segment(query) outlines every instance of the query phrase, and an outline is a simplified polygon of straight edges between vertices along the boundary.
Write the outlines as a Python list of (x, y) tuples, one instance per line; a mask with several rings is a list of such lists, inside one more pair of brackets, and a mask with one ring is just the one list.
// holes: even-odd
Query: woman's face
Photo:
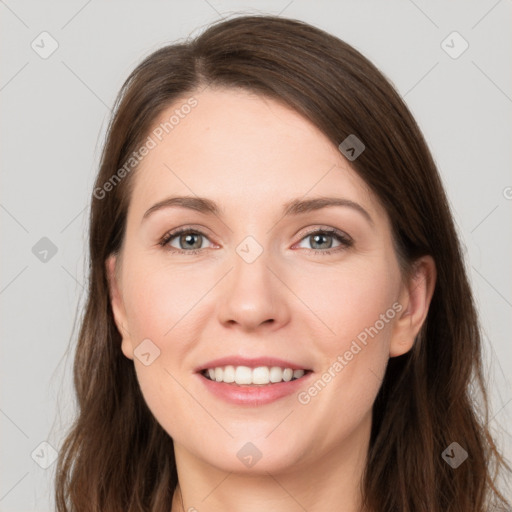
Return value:
[[(419, 326), (411, 314), (411, 295), (402, 281), (386, 212), (336, 147), (310, 122), (278, 102), (242, 91), (209, 88), (195, 95), (196, 107), (180, 109), (187, 97), (168, 108), (156, 122), (150, 135), (155, 145), (142, 160), (135, 174), (121, 258), (107, 260), (110, 277), (117, 262), (117, 276), (111, 287), (116, 324), (123, 337), (122, 352), (133, 361), (142, 393), (155, 418), (174, 440), (176, 450), (193, 460), (229, 471), (271, 471), (310, 467), (316, 460), (333, 461), (361, 449), (369, 437), (372, 409), (389, 358), (409, 350)], [(286, 382), (254, 385), (208, 381), (199, 369), (233, 367), (212, 373), (213, 378), (243, 379), (282, 380)], [(288, 382), (290, 371), (267, 370), (266, 366), (308, 370), (302, 378)], [(181, 113), (170, 130), (161, 127), (178, 109)], [(164, 239), (169, 231), (186, 228), (191, 232)], [(338, 205), (322, 206), (318, 199), (338, 200)], [(173, 202), (169, 198), (188, 196), (188, 203)]]

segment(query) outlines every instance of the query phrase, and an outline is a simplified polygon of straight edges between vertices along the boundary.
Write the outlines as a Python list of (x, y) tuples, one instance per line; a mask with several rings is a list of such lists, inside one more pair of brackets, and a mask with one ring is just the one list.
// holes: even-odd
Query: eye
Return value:
[[(162, 246), (172, 252), (179, 252), (183, 253), (196, 254), (202, 250), (203, 240), (207, 238), (205, 234), (197, 230), (189, 228), (180, 228), (166, 234), (159, 243)], [(177, 238), (176, 242), (178, 247), (169, 243)]]
[[(346, 234), (334, 228), (324, 228), (320, 229), (317, 229), (308, 233), (302, 240), (303, 241), (310, 240), (312, 245), (312, 249), (309, 249), (315, 253), (330, 254), (343, 250), (353, 245), (353, 240)], [(333, 239), (337, 240), (340, 245), (333, 247)]]
[[(160, 241), (159, 245), (172, 252), (181, 253), (196, 254), (204, 249), (203, 244), (204, 239), (208, 240), (207, 236), (199, 230), (188, 227), (183, 227), (167, 233)], [(316, 254), (331, 254), (347, 248), (353, 245), (353, 240), (348, 235), (341, 231), (334, 228), (323, 228), (310, 231), (301, 241), (308, 240), (312, 241), (313, 248), (309, 250)], [(338, 246), (333, 247), (333, 238), (338, 242)], [(177, 243), (178, 247), (171, 242)]]

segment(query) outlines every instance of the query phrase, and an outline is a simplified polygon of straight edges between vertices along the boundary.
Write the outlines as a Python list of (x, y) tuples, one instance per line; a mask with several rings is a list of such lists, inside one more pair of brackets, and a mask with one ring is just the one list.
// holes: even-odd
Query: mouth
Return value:
[(294, 395), (310, 381), (313, 376), (313, 370), (305, 369), (275, 366), (241, 366), (227, 365), (200, 369), (196, 373), (206, 389), (211, 395), (222, 401), (231, 405), (247, 407), (260, 407)]
[(272, 366), (261, 366), (255, 367), (227, 365), (203, 369), (198, 372), (201, 376), (210, 381), (244, 387), (259, 387), (266, 386), (299, 380), (313, 372), (309, 369), (294, 369), (286, 367)]

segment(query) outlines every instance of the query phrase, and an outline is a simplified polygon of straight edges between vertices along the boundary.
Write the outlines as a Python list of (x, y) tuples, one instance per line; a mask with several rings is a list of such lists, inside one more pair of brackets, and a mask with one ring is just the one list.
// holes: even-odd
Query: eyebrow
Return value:
[[(374, 227), (374, 222), (368, 211), (358, 203), (348, 199), (337, 197), (325, 197), (324, 196), (305, 200), (299, 199), (294, 199), (284, 204), (282, 217), (292, 216), (319, 210), (328, 207), (348, 207), (353, 209), (362, 214), (369, 223)], [(160, 201), (149, 208), (143, 215), (142, 221), (148, 218), (152, 213), (165, 208), (179, 207), (194, 210), (204, 214), (208, 214), (223, 217), (223, 213), (217, 203), (209, 199), (195, 196), (173, 196)]]

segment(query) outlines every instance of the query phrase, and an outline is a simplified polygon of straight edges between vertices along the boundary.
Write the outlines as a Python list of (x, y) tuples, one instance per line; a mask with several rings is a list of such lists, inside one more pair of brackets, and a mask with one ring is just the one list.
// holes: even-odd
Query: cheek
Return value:
[(302, 403), (312, 399), (319, 407), (321, 400), (314, 398), (317, 394), (324, 396), (324, 403), (341, 403), (355, 411), (364, 411), (371, 407), (384, 374), (389, 356), (389, 348), (392, 332), (400, 307), (396, 301), (398, 296), (399, 274), (396, 269), (374, 261), (367, 265), (359, 264), (343, 271), (330, 272), (329, 278), (316, 279), (316, 287), (311, 286), (311, 276), (301, 280), (302, 286), (298, 291), (312, 310), (321, 321), (314, 320), (314, 324), (319, 326), (312, 335), (319, 357), (322, 361), (319, 377), (322, 381), (311, 390), (307, 390)]
[[(373, 260), (366, 262), (358, 262), (344, 268), (322, 268), (315, 274), (310, 272), (297, 276), (294, 291), (316, 318), (314, 323), (319, 326), (317, 339), (325, 341), (327, 347), (338, 349), (378, 322), (379, 331), (388, 331), (391, 319), (395, 316), (393, 310), (388, 314), (384, 326), (380, 320), (392, 306), (398, 295), (399, 275), (394, 268)], [(326, 347), (326, 353), (332, 352)]]
[(127, 320), (131, 329), (130, 332), (136, 333), (138, 337), (153, 337), (157, 340), (164, 340), (171, 337), (175, 329), (181, 329), (183, 321), (187, 322), (187, 314), (192, 313), (194, 308), (211, 286), (207, 277), (208, 273), (202, 273), (200, 278), (196, 272), (188, 273), (175, 268), (166, 268), (153, 262), (147, 264), (151, 271), (139, 268), (127, 269), (129, 280), (125, 295), (125, 303)]
[[(173, 268), (150, 261), (139, 264), (134, 259), (124, 265), (125, 281), (124, 299), (128, 328), (132, 346), (135, 351), (134, 363), (138, 381), (145, 400), (154, 415), (171, 435), (181, 426), (176, 420), (179, 415), (169, 414), (170, 403), (177, 410), (186, 411), (194, 406), (194, 402), (184, 388), (183, 372), (181, 368), (191, 348), (200, 337), (200, 330), (205, 326), (198, 318), (207, 303), (205, 295), (218, 279), (213, 272), (202, 272), (198, 278), (198, 270)], [(149, 352), (159, 353), (150, 365), (146, 366), (137, 357), (137, 353), (142, 353), (137, 348), (142, 341), (150, 339)]]
[[(194, 305), (205, 292), (200, 282), (187, 280), (182, 273), (161, 268), (152, 263), (150, 271), (143, 271), (144, 267), (134, 268), (132, 272), (127, 267), (127, 273), (130, 277), (130, 283), (126, 290), (125, 304), (127, 319), (132, 345), (135, 350), (134, 364), (138, 382), (145, 401), (154, 416), (171, 437), (183, 428), (181, 417), (194, 405), (186, 390), (186, 383), (179, 369), (195, 337), (192, 333), (195, 309)], [(137, 358), (137, 353), (143, 352), (136, 348), (141, 341), (150, 339), (149, 352), (155, 351), (158, 355), (150, 365), (146, 365)]]

